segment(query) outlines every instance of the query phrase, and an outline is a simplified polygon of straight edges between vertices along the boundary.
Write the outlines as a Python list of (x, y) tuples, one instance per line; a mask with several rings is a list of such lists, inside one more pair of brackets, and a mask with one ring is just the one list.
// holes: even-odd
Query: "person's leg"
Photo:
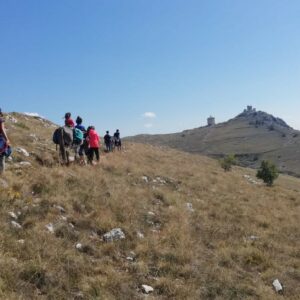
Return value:
[(97, 161), (99, 162), (100, 159), (99, 148), (95, 148), (94, 151), (95, 149), (95, 153)]
[(5, 170), (5, 156), (4, 155), (0, 155), (0, 174), (3, 174)]
[(94, 158), (94, 148), (90, 148), (90, 158), (89, 156), (90, 163), (92, 163)]

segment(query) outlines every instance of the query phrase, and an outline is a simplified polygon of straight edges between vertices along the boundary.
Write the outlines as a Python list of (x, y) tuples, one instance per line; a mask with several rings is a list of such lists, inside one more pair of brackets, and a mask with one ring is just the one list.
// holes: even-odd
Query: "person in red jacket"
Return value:
[(93, 164), (94, 154), (96, 157), (97, 162), (99, 162), (100, 158), (99, 150), (100, 144), (100, 138), (97, 132), (96, 131), (94, 126), (91, 126), (88, 128), (87, 137), (89, 144), (88, 162), (91, 164)]

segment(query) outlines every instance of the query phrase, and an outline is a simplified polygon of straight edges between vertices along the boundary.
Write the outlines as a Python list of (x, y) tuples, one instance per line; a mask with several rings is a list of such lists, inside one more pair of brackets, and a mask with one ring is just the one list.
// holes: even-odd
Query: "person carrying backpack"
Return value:
[(109, 135), (109, 131), (106, 131), (106, 135), (104, 136), (104, 140), (106, 148), (107, 153), (108, 152), (111, 152), (112, 149), (111, 144), (112, 137)]
[[(85, 127), (82, 124), (83, 121), (81, 117), (79, 115), (76, 120), (76, 123), (75, 130), (80, 130), (82, 133), (82, 139), (79, 144), (77, 148), (75, 150), (75, 157), (78, 156), (79, 156), (79, 160), (80, 164), (85, 164), (84, 157), (84, 150), (86, 145), (85, 144), (86, 132), (87, 132)], [(78, 136), (78, 142), (81, 137)], [(75, 134), (76, 136), (76, 131)]]
[(100, 138), (97, 132), (96, 131), (94, 126), (90, 126), (88, 132), (87, 141), (88, 139), (89, 145), (88, 162), (91, 164), (93, 164), (94, 154), (95, 154), (97, 162), (99, 162), (100, 158), (99, 150), (100, 144)]
[(10, 143), (9, 139), (8, 138), (4, 124), (5, 120), (4, 121), (4, 116), (1, 109), (0, 110), (0, 174), (3, 174), (5, 170), (5, 152)]
[(119, 151), (121, 150), (121, 145), (122, 147), (121, 141), (119, 129), (118, 128), (114, 134), (114, 136), (115, 148), (116, 146)]

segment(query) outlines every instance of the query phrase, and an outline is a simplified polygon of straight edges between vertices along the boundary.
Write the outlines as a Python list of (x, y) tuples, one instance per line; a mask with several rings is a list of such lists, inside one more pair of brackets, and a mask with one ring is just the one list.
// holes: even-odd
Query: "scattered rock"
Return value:
[(282, 293), (283, 291), (283, 287), (279, 281), (280, 280), (276, 279), (273, 281), (273, 287), (274, 287), (276, 292), (278, 293)]
[(151, 286), (146, 285), (142, 285), (142, 289), (143, 293), (148, 294), (152, 293), (154, 290)]
[(193, 207), (192, 203), (186, 203), (187, 210), (190, 212), (194, 212), (195, 211)]
[(11, 211), (12, 212), (8, 212), (9, 216), (14, 219), (17, 220), (18, 218), (18, 217), (15, 213)]
[(149, 180), (147, 176), (142, 176), (142, 180), (146, 182), (147, 184), (149, 181)]
[(54, 234), (55, 230), (54, 231), (54, 227), (52, 223), (50, 223), (46, 225), (45, 226), (50, 233)]
[(113, 229), (109, 232), (105, 233), (103, 237), (104, 241), (109, 242), (111, 242), (117, 240), (125, 239), (125, 235), (123, 231), (119, 228), (114, 228), (116, 229)]
[(260, 238), (258, 236), (252, 235), (251, 236), (250, 235), (248, 239), (252, 241), (258, 240)]
[(23, 239), (21, 239), (17, 241), (19, 244), (24, 244), (25, 242), (25, 240)]
[(138, 231), (137, 233), (137, 237), (140, 239), (144, 239), (144, 234), (142, 232)]
[(77, 243), (75, 247), (77, 250), (82, 250), (83, 247), (81, 243)]
[(30, 156), (26, 149), (20, 147), (16, 147), (15, 150), (16, 151), (19, 153), (23, 154), (24, 156), (29, 157)]
[(250, 175), (246, 175), (246, 174), (242, 176), (246, 179), (247, 179), (248, 182), (255, 185), (261, 185), (261, 183), (252, 178)]
[(18, 164), (21, 166), (26, 167), (30, 167), (31, 165), (31, 163), (26, 161), (22, 161)]
[(57, 209), (60, 213), (65, 213), (66, 211), (65, 210), (62, 206), (58, 205), (54, 205), (53, 207)]
[(11, 224), (13, 228), (18, 229), (22, 229), (22, 227), (19, 223), (15, 221), (11, 221)]
[(67, 221), (67, 217), (61, 215), (60, 218), (62, 221)]
[(150, 216), (155, 216), (155, 213), (151, 211), (149, 211), (148, 214)]

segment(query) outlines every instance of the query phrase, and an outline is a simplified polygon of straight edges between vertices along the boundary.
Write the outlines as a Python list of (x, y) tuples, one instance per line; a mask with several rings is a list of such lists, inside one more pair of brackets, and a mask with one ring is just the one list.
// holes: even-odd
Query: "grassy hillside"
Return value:
[[(282, 175), (273, 188), (251, 183), (244, 175), (253, 176), (253, 170), (238, 168), (225, 174), (216, 161), (205, 157), (144, 145), (127, 143), (123, 152), (102, 156), (100, 165), (93, 167), (60, 167), (55, 164), (56, 153), (50, 139), (54, 128), (50, 123), (20, 115), (14, 115), (20, 125), (8, 121), (9, 133), (13, 144), (25, 148), (31, 154), (27, 158), (21, 153), (15, 153), (0, 190), (0, 220), (2, 229), (0, 233), (0, 299), (142, 299), (146, 298), (141, 289), (142, 284), (153, 286), (154, 292), (146, 299), (298, 299), (300, 292), (299, 281), (300, 277), (299, 226), (300, 183), (298, 179)], [(121, 228), (126, 238), (109, 243), (103, 239), (104, 234), (114, 228)], [(284, 285), (284, 295), (277, 295), (272, 286), (272, 281), (277, 278)], [(15, 228), (10, 221), (16, 221), (22, 228)], [(32, 166), (20, 165), (23, 160), (30, 162)], [(36, 134), (35, 142), (30, 139), (30, 134)]]
[(257, 123), (257, 117), (253, 114), (241, 115), (227, 122), (211, 127), (202, 127), (173, 134), (151, 135), (141, 135), (128, 138), (129, 141), (153, 144), (167, 146), (192, 153), (198, 153), (217, 158), (229, 154), (236, 154), (241, 165), (255, 168), (259, 166), (262, 160), (266, 159), (271, 160), (276, 163), (280, 171), (289, 174), (300, 176), (300, 132), (292, 129), (286, 125), (284, 126), (272, 116), (262, 112), (258, 112), (264, 118), (270, 118), (271, 121), (260, 121), (259, 126)]

